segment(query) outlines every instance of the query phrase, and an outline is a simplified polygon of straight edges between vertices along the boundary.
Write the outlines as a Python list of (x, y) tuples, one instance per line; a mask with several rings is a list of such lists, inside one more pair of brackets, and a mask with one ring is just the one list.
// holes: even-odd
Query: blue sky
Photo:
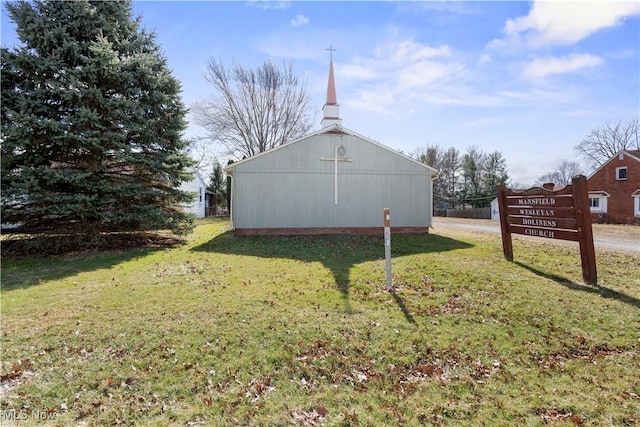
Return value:
[[(607, 1), (465, 2), (432, 1), (420, 2), (312, 2), (302, 1), (196, 2), (147, 1), (134, 3), (134, 13), (141, 14), (144, 27), (155, 31), (175, 76), (182, 81), (184, 102), (187, 106), (214, 94), (202, 75), (207, 59), (214, 56), (229, 64), (234, 60), (251, 67), (268, 59), (291, 62), (299, 75), (306, 77), (315, 107), (315, 131), (319, 126), (326, 92), (329, 45), (335, 47), (334, 64), (338, 99), (344, 126), (407, 154), (432, 144), (459, 149), (463, 154), (472, 145), (486, 152), (500, 151), (505, 156), (512, 182), (529, 185), (564, 160), (577, 160), (573, 147), (594, 128), (609, 122), (624, 122), (640, 116), (640, 3)], [(2, 10), (2, 46), (15, 44), (15, 30)], [(202, 129), (190, 123), (186, 136), (204, 135)]]

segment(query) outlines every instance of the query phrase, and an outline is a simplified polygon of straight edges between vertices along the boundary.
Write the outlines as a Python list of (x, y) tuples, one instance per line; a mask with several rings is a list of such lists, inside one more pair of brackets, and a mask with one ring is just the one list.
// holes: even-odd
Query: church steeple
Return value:
[(342, 124), (342, 120), (339, 113), (339, 105), (337, 100), (334, 75), (332, 58), (332, 54), (336, 49), (331, 47), (326, 50), (330, 51), (330, 57), (329, 76), (327, 88), (327, 95), (326, 102), (323, 108), (323, 118), (321, 122), (321, 127), (323, 128), (335, 124)]

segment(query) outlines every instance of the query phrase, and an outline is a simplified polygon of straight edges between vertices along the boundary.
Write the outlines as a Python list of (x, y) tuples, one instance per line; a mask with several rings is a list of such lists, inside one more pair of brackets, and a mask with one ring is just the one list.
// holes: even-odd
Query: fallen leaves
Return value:
[(253, 402), (255, 402), (262, 397), (267, 395), (275, 391), (276, 389), (271, 382), (271, 377), (267, 376), (261, 379), (252, 379), (248, 385), (247, 385), (242, 393), (245, 398), (249, 399)]
[(297, 409), (290, 412), (290, 414), (296, 424), (296, 425), (309, 426), (315, 426), (322, 425), (323, 420), (328, 412), (326, 408), (322, 406), (317, 406), (312, 410), (306, 411), (301, 409)]
[(621, 394), (623, 398), (627, 399), (631, 399), (640, 400), (640, 395), (637, 394), (633, 392), (624, 392)]
[(18, 379), (23, 375), (25, 371), (31, 369), (33, 365), (29, 359), (25, 359), (20, 361), (17, 363), (13, 363), (12, 366), (11, 371), (5, 374), (2, 374), (1, 378), (1, 382)]
[(596, 363), (598, 359), (604, 358), (617, 355), (623, 355), (627, 354), (631, 357), (635, 357), (635, 352), (622, 348), (598, 344), (589, 344), (582, 336), (577, 336), (577, 345), (572, 345), (562, 350), (550, 353), (545, 355), (532, 351), (529, 352), (529, 356), (536, 362), (542, 371), (553, 369), (564, 371), (567, 363), (576, 360), (581, 360), (588, 363)]
[(574, 424), (579, 425), (583, 424), (586, 420), (583, 416), (575, 415), (570, 411), (561, 410), (553, 408), (539, 408), (535, 410), (536, 414), (540, 415), (544, 423), (548, 424), (561, 421), (568, 421)]

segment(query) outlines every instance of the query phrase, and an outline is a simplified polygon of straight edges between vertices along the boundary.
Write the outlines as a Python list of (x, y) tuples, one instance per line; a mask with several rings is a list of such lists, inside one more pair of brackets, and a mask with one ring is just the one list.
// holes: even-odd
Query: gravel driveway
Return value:
[[(604, 224), (593, 224), (594, 244), (596, 249), (607, 249), (628, 252), (640, 253), (640, 226)], [(462, 229), (481, 232), (496, 233), (500, 234), (500, 225), (498, 221), (478, 219), (455, 218), (445, 217), (433, 217), (433, 228), (435, 233), (440, 228), (445, 229), (449, 228)]]

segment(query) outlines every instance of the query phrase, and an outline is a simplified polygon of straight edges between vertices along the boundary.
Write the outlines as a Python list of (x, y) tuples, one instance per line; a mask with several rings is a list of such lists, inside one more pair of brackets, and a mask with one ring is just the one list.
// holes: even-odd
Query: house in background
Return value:
[(189, 204), (183, 206), (187, 212), (192, 213), (198, 218), (202, 218), (205, 217), (206, 197), (205, 191), (206, 185), (200, 174), (195, 170), (193, 180), (184, 182), (180, 185), (180, 190), (195, 194), (193, 201)]
[(630, 224), (640, 224), (640, 150), (622, 150), (607, 161), (588, 177), (589, 202), (593, 222), (600, 222)]
[(391, 226), (395, 232), (427, 233), (432, 223), (433, 195), (433, 179), (437, 177), (437, 170), (418, 161), (343, 127), (336, 96), (332, 62), (330, 62), (327, 96), (320, 130), (298, 139), (228, 166), (225, 170), (231, 178), (231, 222), (236, 234), (333, 234), (350, 233), (357, 234), (380, 233), (383, 228), (383, 208), (390, 208)]
[(498, 198), (494, 198), (490, 203), (491, 220), (498, 221), (500, 220), (499, 207)]

